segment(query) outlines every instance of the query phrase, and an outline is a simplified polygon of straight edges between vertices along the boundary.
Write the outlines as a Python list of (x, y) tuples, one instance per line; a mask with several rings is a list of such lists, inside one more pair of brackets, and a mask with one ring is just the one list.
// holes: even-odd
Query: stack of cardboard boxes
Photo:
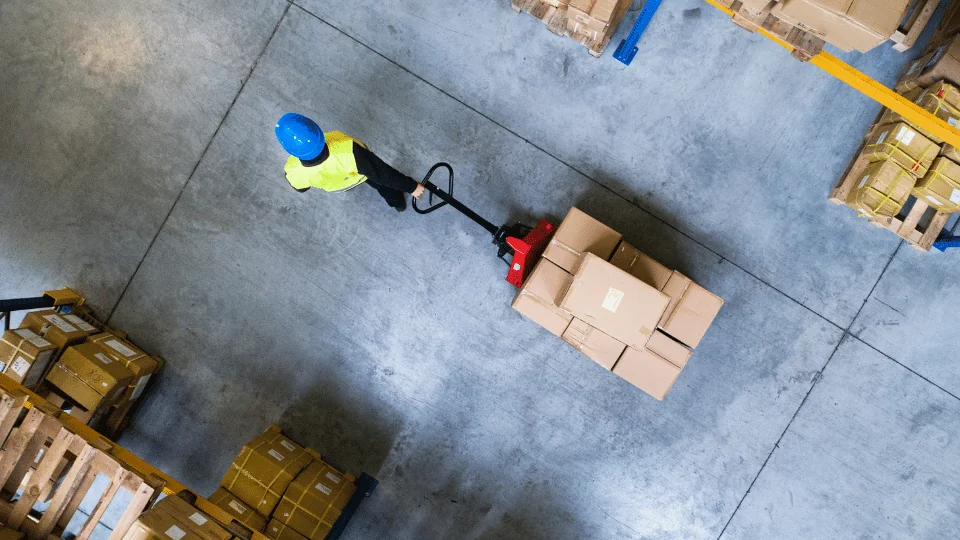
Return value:
[(620, 233), (573, 207), (556, 232), (513, 303), (515, 309), (580, 351), (589, 358), (655, 397), (662, 400), (688, 361), (722, 306), (722, 300), (680, 273), (667, 268), (622, 240)]
[[(870, 162), (866, 169), (857, 174), (856, 183), (845, 202), (861, 215), (872, 218), (891, 218), (897, 216), (912, 195), (938, 211), (950, 213), (960, 211), (960, 151), (932, 134), (912, 125), (892, 110), (885, 110), (878, 121), (869, 132), (860, 158)], [(953, 126), (960, 124), (960, 90), (955, 86), (960, 80), (960, 36), (955, 36), (939, 47), (911, 64), (904, 76), (896, 86), (897, 91), (924, 109)]]
[(312, 449), (301, 447), (283, 435), (277, 426), (271, 426), (264, 433), (245, 445), (222, 480), (220, 488), (208, 499), (253, 530), (263, 532), (272, 538), (283, 540), (321, 540), (326, 536), (356, 490), (352, 475), (342, 473), (326, 462)]
[(162, 359), (148, 355), (114, 332), (104, 332), (77, 315), (46, 310), (27, 313), (20, 328), (5, 332), (0, 338), (0, 372), (29, 388), (45, 395), (52, 403), (69, 409), (70, 414), (93, 426), (103, 419), (105, 428), (115, 432), (142, 394), (151, 376), (159, 371), (163, 364)]
[(178, 496), (168, 496), (157, 502), (152, 508), (141, 515), (124, 536), (123, 540), (230, 540), (234, 537), (231, 532)]
[(880, 2), (873, 0), (723, 0), (722, 4), (734, 11), (734, 23), (755, 32), (760, 26), (771, 30), (779, 24), (808, 34), (833, 45), (842, 50), (866, 52), (883, 43), (895, 35), (915, 0), (887, 0)]
[(631, 5), (633, 0), (511, 0), (514, 10), (527, 12), (543, 21), (551, 31), (557, 34), (570, 37), (586, 46), (593, 56), (599, 56), (609, 42)]

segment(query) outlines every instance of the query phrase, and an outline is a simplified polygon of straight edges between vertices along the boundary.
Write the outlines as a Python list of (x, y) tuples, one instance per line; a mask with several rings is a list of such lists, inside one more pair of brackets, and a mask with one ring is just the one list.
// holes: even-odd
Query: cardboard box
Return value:
[(0, 371), (28, 388), (33, 388), (40, 382), (52, 359), (59, 348), (29, 329), (7, 330), (0, 338)]
[(915, 187), (916, 179), (893, 160), (885, 160), (871, 164), (863, 171), (860, 182), (849, 194), (847, 200), (847, 205), (856, 210), (860, 215), (867, 216), (892, 217), (898, 214), (908, 199), (911, 191)]
[(724, 302), (723, 300), (678, 272), (674, 272), (668, 283), (662, 291), (670, 297), (670, 302), (659, 322), (658, 327), (665, 333), (692, 349), (697, 347), (718, 314)]
[(592, 253), (588, 253), (584, 257), (561, 302), (560, 306), (576, 317), (630, 347), (641, 350), (650, 338), (669, 302), (669, 298), (659, 291)]
[[(939, 83), (930, 89), (917, 89), (909, 92), (903, 96), (912, 101), (920, 107), (948, 123), (952, 126), (957, 126), (960, 121), (960, 112), (944, 99), (948, 97), (952, 99), (960, 98), (960, 92), (954, 87), (945, 83)], [(907, 122), (902, 116), (891, 110), (887, 109), (878, 123), (883, 125), (903, 122)], [(913, 128), (935, 143), (940, 145), (943, 141), (927, 131), (911, 124)]]
[(611, 370), (627, 346), (578, 318), (573, 320), (562, 335), (563, 340), (606, 369)]
[(86, 337), (92, 333), (69, 322), (60, 314), (52, 310), (28, 312), (22, 322), (20, 328), (26, 328), (38, 334), (61, 349), (83, 342)]
[(917, 177), (923, 177), (940, 151), (940, 147), (935, 143), (904, 122), (882, 126), (875, 130), (875, 135), (868, 140), (862, 154), (873, 162), (892, 159), (909, 172)]
[(568, 214), (554, 234), (543, 254), (544, 257), (571, 274), (575, 272), (582, 256), (586, 253), (591, 253), (602, 259), (607, 260), (614, 251), (621, 238), (619, 233), (574, 207), (570, 209)]
[(234, 495), (222, 487), (216, 490), (211, 496), (207, 498), (211, 503), (221, 508), (233, 517), (237, 521), (254, 531), (261, 532), (265, 529), (267, 522), (267, 518), (256, 512), (252, 507), (247, 505), (241, 501)]
[(911, 63), (907, 71), (895, 88), (898, 92), (902, 93), (917, 88), (926, 88), (943, 81), (956, 85), (960, 85), (960, 36), (954, 36), (934, 51)]
[(948, 144), (944, 144), (941, 151), (941, 156), (945, 157), (956, 163), (960, 163), (960, 150)]
[(290, 527), (275, 519), (271, 519), (265, 532), (267, 536), (276, 540), (308, 540), (304, 536), (298, 533)]
[(513, 301), (512, 307), (526, 317), (530, 319), (558, 337), (562, 334), (574, 316), (558, 306), (559, 295), (565, 290), (573, 276), (548, 260), (542, 258), (536, 265)]
[(195, 508), (177, 496), (167, 496), (159, 501), (150, 509), (141, 515), (124, 537), (124, 540), (227, 540), (232, 539), (232, 534), (212, 520), (209, 516)]
[(684, 368), (689, 360), (692, 356), (693, 352), (683, 344), (658, 329), (653, 335), (648, 343), (646, 348), (657, 355), (680, 368)]
[(290, 484), (273, 514), (273, 519), (291, 528), (298, 533), (312, 540), (323, 540), (356, 490), (353, 477), (343, 473), (321, 460), (315, 460)]
[(944, 157), (938, 157), (925, 177), (918, 182), (912, 192), (917, 198), (926, 202), (932, 207), (940, 211), (953, 213), (960, 211), (960, 165)]
[[(815, 0), (781, 0), (771, 10), (771, 14), (785, 22), (817, 36), (847, 52), (854, 50), (866, 52), (887, 40), (898, 27), (900, 19), (890, 29), (887, 25), (898, 5), (906, 0), (891, 0), (882, 8), (876, 4), (861, 3), (870, 0), (862, 0), (853, 4), (846, 2), (831, 2), (837, 9), (823, 9), (826, 3)], [(872, 16), (868, 13), (871, 7), (876, 12), (884, 12), (879, 16)], [(865, 21), (858, 21), (852, 17), (862, 17)]]
[(158, 361), (145, 353), (127, 341), (112, 333), (106, 332), (89, 337), (88, 341), (100, 344), (108, 356), (114, 360), (119, 362), (130, 370), (134, 376), (127, 388), (118, 399), (118, 403), (134, 401), (140, 397), (150, 379), (159, 369), (160, 365)]
[(613, 369), (614, 373), (659, 400), (663, 400), (681, 372), (681, 368), (661, 357), (648, 348), (643, 350), (627, 348), (622, 356)]
[(221, 481), (220, 486), (231, 492), (261, 515), (267, 516), (271, 514), (287, 488), (297, 475), (312, 461), (313, 457), (304, 449), (281, 434), (279, 427), (274, 425), (267, 428), (265, 432), (243, 446), (240, 452)]
[(611, 264), (625, 271), (658, 290), (662, 290), (671, 276), (673, 271), (624, 241), (621, 241), (610, 260)]
[(625, 0), (571, 0), (567, 7), (567, 28), (572, 33), (584, 33), (588, 34), (604, 32), (613, 22), (619, 7)]
[(110, 358), (99, 344), (87, 342), (67, 348), (61, 357), (47, 375), (46, 380), (67, 395), (70, 399), (89, 411), (94, 411), (99, 408), (113, 405), (133, 378), (133, 373), (121, 364)]
[(0, 529), (0, 540), (22, 540), (24, 537), (24, 533), (8, 527), (4, 526)]

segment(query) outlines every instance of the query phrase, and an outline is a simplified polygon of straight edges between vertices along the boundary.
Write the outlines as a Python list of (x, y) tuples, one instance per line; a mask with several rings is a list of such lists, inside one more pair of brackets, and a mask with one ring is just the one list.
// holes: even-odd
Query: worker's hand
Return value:
[(412, 196), (414, 199), (418, 199), (424, 194), (425, 190), (425, 188), (423, 184), (418, 183), (417, 188), (412, 192)]

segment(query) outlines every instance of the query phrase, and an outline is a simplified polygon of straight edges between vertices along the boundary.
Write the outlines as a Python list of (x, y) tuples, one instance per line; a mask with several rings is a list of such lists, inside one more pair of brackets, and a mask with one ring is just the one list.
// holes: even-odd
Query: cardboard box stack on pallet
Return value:
[(599, 57), (610, 41), (630, 7), (632, 0), (511, 0), (511, 7), (519, 13), (525, 12), (542, 21), (550, 31), (560, 36), (569, 37), (585, 46), (591, 55)]
[(161, 370), (163, 359), (146, 354), (114, 331), (102, 331), (104, 325), (74, 315), (45, 310), (26, 313), (19, 329), (9, 330), (0, 337), (0, 372), (46, 397), (51, 403), (63, 407), (72, 415), (111, 436), (121, 429), (152, 376)]
[(278, 426), (271, 426), (262, 434), (244, 446), (222, 480), (219, 489), (208, 499), (252, 530), (263, 532), (269, 537), (281, 540), (319, 540), (324, 539), (357, 489), (353, 476), (342, 472), (323, 460), (317, 451), (300, 446), (283, 435)]
[(719, 312), (724, 301), (680, 273), (669, 269), (624, 241), (619, 233), (576, 208), (572, 208), (560, 226), (514, 301), (513, 308), (577, 349), (589, 358), (660, 400), (664, 398)]
[[(860, 150), (831, 194), (830, 200), (838, 204), (847, 204), (876, 226), (886, 228), (905, 239), (914, 247), (921, 250), (929, 250), (953, 213), (960, 212), (960, 151), (928, 132), (909, 123), (897, 113), (885, 109), (870, 129)], [(920, 107), (953, 126), (960, 123), (960, 65), (960, 35), (954, 35), (909, 65), (895, 89)]]
[(895, 48), (901, 52), (911, 48), (935, 11), (940, 0), (887, 0), (880, 2), (873, 0), (719, 0), (720, 4), (734, 12), (733, 22), (753, 33), (762, 27), (796, 48), (793, 55), (804, 62), (821, 51), (825, 42), (845, 51), (866, 52), (891, 39), (896, 43)]

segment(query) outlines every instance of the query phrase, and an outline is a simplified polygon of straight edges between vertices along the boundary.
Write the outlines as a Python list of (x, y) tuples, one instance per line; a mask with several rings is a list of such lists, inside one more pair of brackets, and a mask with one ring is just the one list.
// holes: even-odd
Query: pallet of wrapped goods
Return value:
[(511, 6), (517, 13), (527, 13), (543, 22), (551, 32), (559, 36), (568, 37), (586, 47), (591, 56), (600, 57), (631, 6), (633, 0), (511, 0)]

